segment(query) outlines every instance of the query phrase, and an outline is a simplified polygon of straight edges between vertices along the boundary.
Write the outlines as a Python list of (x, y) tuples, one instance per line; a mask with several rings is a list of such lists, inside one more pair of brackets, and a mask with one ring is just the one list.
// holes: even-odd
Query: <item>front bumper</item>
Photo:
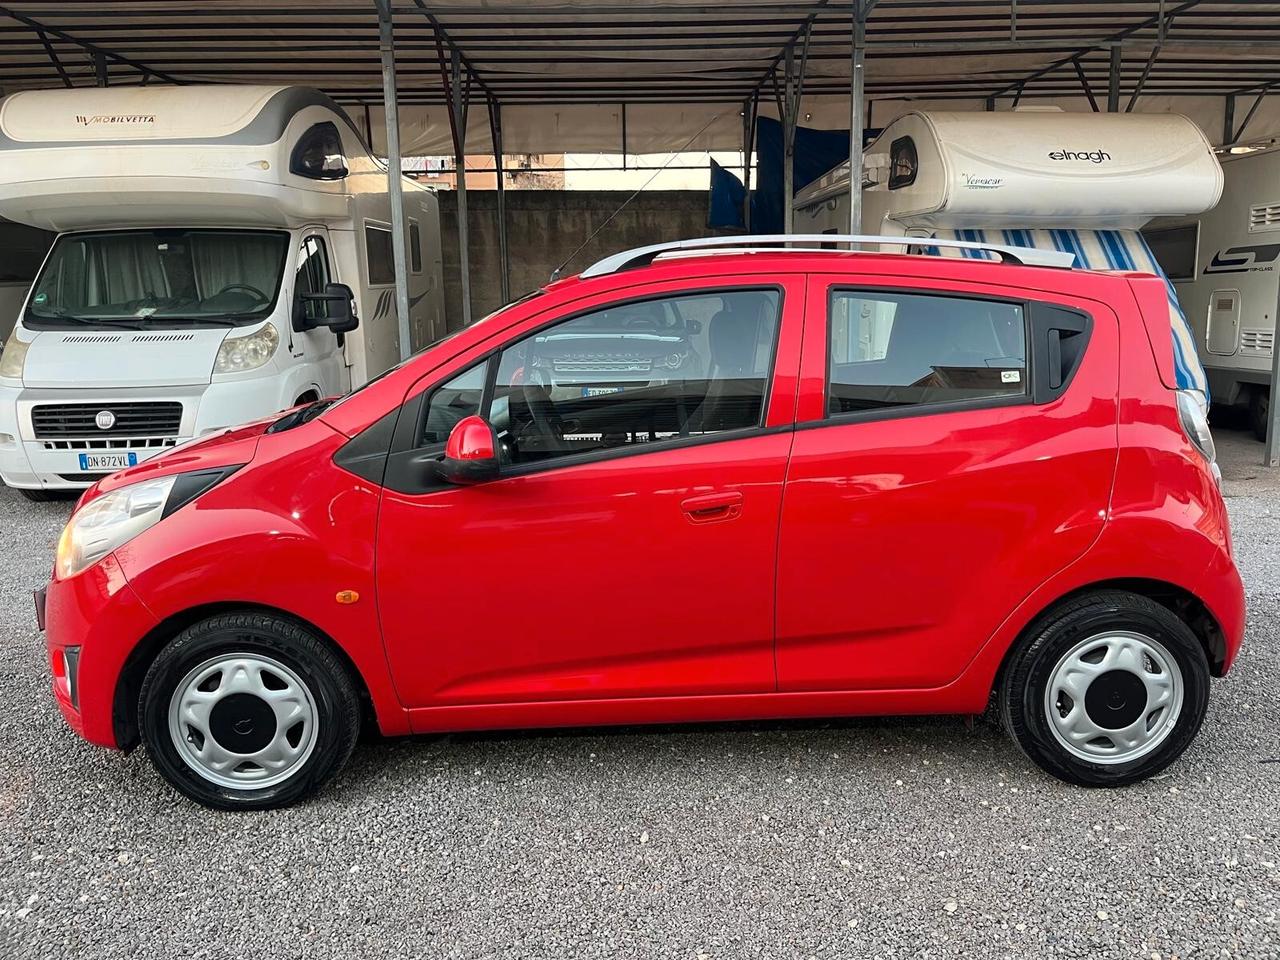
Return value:
[(156, 620), (133, 592), (113, 555), (66, 581), (54, 579), (44, 590), (46, 643), (57, 705), (71, 727), (88, 741), (106, 747), (118, 747), (114, 710), (116, 689), (127, 658), (138, 642), (158, 624)]
[[(190, 386), (78, 390), (0, 386), (0, 478), (7, 486), (28, 489), (73, 490), (86, 488), (113, 470), (85, 471), (80, 462), (81, 455), (134, 453), (139, 463), (189, 439), (255, 420), (281, 409), (281, 383), (277, 376)], [(140, 401), (168, 401), (182, 403), (182, 413), (178, 431), (163, 435), (132, 437), (110, 437), (106, 434), (82, 437), (36, 437), (32, 419), (32, 408), (45, 403), (76, 403), (110, 408), (111, 404)]]

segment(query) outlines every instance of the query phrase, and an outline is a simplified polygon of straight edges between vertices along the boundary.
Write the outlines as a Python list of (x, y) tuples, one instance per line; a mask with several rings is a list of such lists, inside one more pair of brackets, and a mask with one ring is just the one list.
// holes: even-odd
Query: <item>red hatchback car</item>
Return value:
[(676, 245), (621, 254), (513, 304), (418, 355), (351, 395), (198, 441), (102, 480), (83, 495), (61, 539), (51, 584), (39, 594), (59, 707), (75, 730), (97, 745), (128, 749), (142, 741), (163, 776), (193, 800), (221, 808), (278, 807), (315, 792), (344, 765), (365, 722), (392, 736), (467, 729), (880, 714), (983, 713), (992, 703), (1014, 740), (1044, 770), (1078, 785), (1123, 785), (1159, 772), (1183, 752), (1203, 722), (1211, 676), (1224, 676), (1239, 649), (1246, 617), (1210, 435), (1197, 398), (1177, 391), (1165, 285), (1153, 276), (1060, 269), (1060, 254), (986, 247), (1015, 262), (795, 249), (677, 252)]

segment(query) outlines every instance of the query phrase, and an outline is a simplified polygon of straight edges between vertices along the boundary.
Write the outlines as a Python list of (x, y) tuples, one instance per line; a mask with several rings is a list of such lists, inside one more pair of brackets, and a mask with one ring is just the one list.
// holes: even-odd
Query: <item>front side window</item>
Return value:
[(831, 297), (828, 413), (835, 415), (899, 406), (1027, 396), (1026, 333), (1022, 304), (947, 296), (836, 290)]
[[(745, 290), (685, 295), (610, 306), (537, 331), (441, 385), (428, 397), (420, 445), (442, 444), (455, 423), (469, 414), (482, 413), (495, 426), (507, 464), (528, 464), (571, 455), (754, 428), (763, 422), (768, 381), (777, 337), (781, 296), (777, 290)], [(493, 378), (492, 396), (482, 410), (485, 376)]]
[(89, 323), (103, 327), (145, 328), (175, 324), (237, 325), (253, 323), (270, 312), (278, 294), (289, 243), (287, 233), (264, 231), (161, 229), (66, 235), (59, 238), (35, 286), (23, 321), (35, 328), (56, 328)]
[(318, 236), (310, 236), (304, 240), (299, 250), (298, 263), (295, 281), (295, 294), (298, 298), (299, 310), (308, 321), (324, 322), (327, 318), (326, 305), (322, 302), (301, 299), (301, 294), (323, 294), (331, 279), (328, 259), (324, 240)]

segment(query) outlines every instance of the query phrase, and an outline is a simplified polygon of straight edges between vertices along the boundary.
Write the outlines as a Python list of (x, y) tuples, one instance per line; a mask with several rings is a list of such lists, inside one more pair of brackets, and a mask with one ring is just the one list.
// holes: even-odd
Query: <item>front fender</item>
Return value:
[[(380, 727), (387, 734), (408, 733), (407, 718), (394, 693), (382, 643), (376, 603), (373, 552), (380, 489), (334, 467), (331, 456), (347, 439), (318, 421), (288, 431), (263, 435), (255, 461), (121, 548), (115, 554), (127, 581), (157, 622), (180, 618), (193, 609), (235, 603), (277, 609), (313, 626), (336, 643), (355, 666), (370, 695)], [(356, 602), (337, 602), (338, 592), (355, 592)]]

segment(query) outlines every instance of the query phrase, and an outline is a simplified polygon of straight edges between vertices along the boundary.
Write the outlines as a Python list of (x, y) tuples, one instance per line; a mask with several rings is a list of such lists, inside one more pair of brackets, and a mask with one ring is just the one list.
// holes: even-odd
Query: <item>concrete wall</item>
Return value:
[[(631, 195), (624, 191), (518, 191), (506, 192), (507, 224), (511, 269), (511, 291), (513, 299), (546, 284), (552, 271), (574, 252)], [(707, 194), (703, 191), (643, 191), (605, 227), (589, 246), (566, 266), (565, 275), (578, 272), (597, 259), (620, 250), (668, 240), (707, 235)], [(472, 317), (477, 320), (502, 305), (501, 296), (495, 191), (468, 191)], [(451, 331), (462, 323), (456, 205), (456, 193), (442, 190), (439, 195), (441, 204), (446, 313)]]

